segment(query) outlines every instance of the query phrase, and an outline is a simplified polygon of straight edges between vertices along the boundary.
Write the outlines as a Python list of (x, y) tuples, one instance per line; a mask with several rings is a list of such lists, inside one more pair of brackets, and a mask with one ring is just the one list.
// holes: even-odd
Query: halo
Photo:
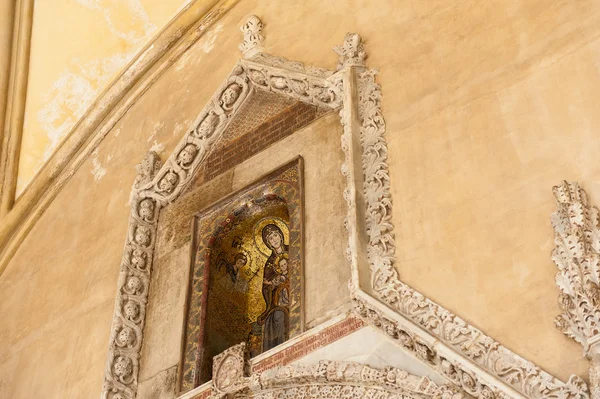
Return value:
[(273, 224), (279, 227), (283, 233), (284, 239), (284, 244), (289, 246), (289, 229), (286, 223), (283, 219), (276, 217), (266, 217), (261, 219), (255, 224), (254, 229), (254, 241), (255, 245), (261, 253), (267, 257), (271, 256), (272, 250), (263, 242), (262, 235), (262, 231), (265, 226), (269, 224)]

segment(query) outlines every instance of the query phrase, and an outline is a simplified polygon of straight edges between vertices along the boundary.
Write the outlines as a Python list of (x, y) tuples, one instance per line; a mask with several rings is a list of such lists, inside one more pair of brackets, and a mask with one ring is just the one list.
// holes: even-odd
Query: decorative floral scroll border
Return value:
[[(468, 389), (476, 380), (463, 381), (463, 387), (469, 392), (485, 398), (517, 397), (522, 396), (532, 398), (589, 399), (589, 388), (579, 376), (572, 375), (566, 384), (506, 348), (463, 320), (400, 281), (395, 265), (395, 249), (393, 227), (391, 220), (392, 205), (385, 133), (385, 123), (381, 110), (381, 90), (375, 79), (376, 71), (364, 68), (365, 53), (360, 38), (355, 34), (348, 34), (343, 45), (335, 49), (340, 56), (338, 67), (342, 71), (350, 67), (356, 70), (354, 76), (337, 80), (344, 83), (357, 81), (358, 115), (352, 115), (357, 111), (349, 107), (344, 107), (341, 117), (344, 128), (342, 147), (346, 156), (342, 171), (347, 178), (347, 188), (345, 194), (349, 210), (347, 224), (350, 240), (347, 253), (353, 268), (361, 255), (355, 235), (360, 234), (352, 229), (361, 227), (352, 221), (360, 211), (357, 204), (364, 203), (366, 210), (364, 225), (368, 239), (366, 255), (371, 273), (371, 288), (384, 303), (403, 317), (393, 322), (396, 328), (409, 327), (414, 323), (421, 328), (412, 330), (418, 336), (425, 338), (431, 335), (456, 352), (445, 360), (465, 358), (476, 364), (484, 374), (480, 376), (476, 370), (473, 375), (484, 380), (493, 377), (490, 386), (496, 386), (493, 393), (491, 389), (473, 391)], [(353, 171), (356, 160), (354, 140), (358, 128), (360, 134), (363, 193), (359, 192), (356, 175)], [(358, 271), (354, 271), (351, 289), (355, 294), (367, 295), (360, 288)], [(368, 309), (375, 313), (384, 307), (373, 301)], [(345, 100), (353, 97), (353, 88), (346, 88), (344, 92)], [(383, 329), (383, 324), (371, 322), (377, 326)], [(452, 378), (446, 371), (445, 376)]]
[[(201, 316), (206, 310), (202, 300), (206, 298), (203, 286), (207, 283), (206, 258), (210, 253), (209, 239), (214, 236), (217, 228), (233, 222), (239, 215), (243, 215), (242, 209), (248, 209), (249, 204), (260, 202), (277, 202), (287, 205), (290, 221), (289, 239), (290, 247), (290, 277), (292, 297), (297, 296), (295, 303), (290, 310), (290, 339), (304, 331), (304, 318), (301, 306), (303, 302), (303, 262), (302, 255), (303, 185), (302, 181), (303, 169), (303, 160), (299, 157), (246, 187), (233, 198), (229, 197), (206, 209), (196, 216), (194, 231), (195, 240), (194, 247), (195, 253), (191, 273), (192, 277), (186, 313), (186, 329), (184, 337), (179, 392), (183, 393), (195, 388), (200, 381), (196, 364), (200, 361), (202, 349), (199, 343), (201, 339), (200, 329), (203, 323)], [(296, 181), (285, 176), (291, 172), (295, 172)]]
[(211, 398), (221, 399), (228, 398), (263, 398), (267, 399), (283, 398), (341, 398), (346, 399), (363, 398), (452, 399), (466, 399), (467, 395), (451, 383), (439, 386), (425, 376), (421, 377), (413, 375), (401, 369), (390, 367), (379, 369), (360, 363), (354, 362), (321, 360), (318, 364), (280, 366), (258, 373), (250, 373), (244, 342), (230, 348), (214, 358)]
[[(384, 120), (381, 110), (381, 90), (375, 80), (376, 72), (365, 68), (364, 61), (366, 55), (360, 37), (355, 34), (347, 34), (343, 44), (334, 49), (340, 56), (337, 73), (260, 53), (263, 37), (255, 19), (244, 32), (243, 53), (248, 59), (242, 59), (205, 107), (162, 167), (156, 154), (151, 152), (142, 162), (134, 185), (129, 230), (122, 261), (112, 325), (102, 395), (102, 399), (130, 399), (136, 396), (141, 346), (158, 215), (161, 208), (174, 201), (185, 189), (250, 93), (257, 88), (330, 109), (342, 109), (340, 115), (343, 126), (342, 147), (346, 157), (342, 170), (348, 184), (344, 196), (348, 202), (348, 227), (350, 243), (347, 253), (352, 265), (353, 277), (351, 288), (355, 297), (372, 298), (360, 289), (358, 267), (364, 258), (371, 267), (371, 288), (386, 305), (370, 300), (368, 310), (376, 313), (394, 310), (400, 317), (390, 318), (398, 330), (409, 329), (414, 336), (426, 342), (433, 336), (452, 350), (447, 359), (475, 364), (470, 375), (489, 390), (476, 391), (480, 398), (525, 398), (588, 399), (589, 395), (586, 384), (578, 376), (573, 376), (565, 383), (544, 372), (532, 363), (518, 356), (464, 321), (401, 282), (394, 267), (395, 249), (391, 216), (392, 207)], [(360, 239), (364, 230), (369, 241), (364, 249)], [(384, 324), (367, 318), (374, 325), (383, 329)], [(468, 379), (462, 382), (462, 387), (469, 388), (471, 383)], [(453, 374), (442, 373), (451, 380)]]
[[(289, 70), (242, 59), (202, 111), (161, 168), (157, 153), (150, 152), (138, 167), (138, 174), (133, 190), (133, 198), (127, 238), (123, 257), (112, 324), (102, 395), (102, 399), (128, 399), (136, 397), (141, 345), (159, 210), (173, 201), (183, 192), (214, 146), (221, 138), (228, 125), (250, 94), (256, 88), (284, 95), (308, 103), (336, 110), (342, 103), (339, 87), (324, 78), (310, 75), (298, 70)], [(261, 55), (262, 60), (269, 57)]]

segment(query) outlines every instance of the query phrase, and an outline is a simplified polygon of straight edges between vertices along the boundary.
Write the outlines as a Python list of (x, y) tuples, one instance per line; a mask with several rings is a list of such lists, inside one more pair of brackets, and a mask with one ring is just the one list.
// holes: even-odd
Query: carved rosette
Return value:
[(135, 397), (143, 328), (147, 301), (151, 267), (160, 203), (152, 198), (141, 196), (135, 188), (150, 182), (161, 165), (157, 153), (150, 152), (138, 167), (138, 173), (135, 183), (129, 225), (129, 232), (121, 265), (118, 287), (109, 345), (109, 353), (107, 361), (102, 397), (106, 399), (129, 399)]
[(246, 350), (246, 343), (241, 343), (231, 347), (213, 358), (213, 374), (212, 393), (211, 397), (220, 398), (225, 397), (229, 394), (242, 392), (247, 389), (248, 381), (247, 375), (248, 365), (248, 358)]

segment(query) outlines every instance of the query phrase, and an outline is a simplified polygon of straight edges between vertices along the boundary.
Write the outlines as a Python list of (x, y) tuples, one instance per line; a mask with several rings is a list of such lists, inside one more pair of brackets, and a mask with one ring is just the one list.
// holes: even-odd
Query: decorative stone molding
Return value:
[[(394, 266), (395, 258), (395, 246), (391, 217), (392, 207), (387, 160), (387, 147), (385, 139), (385, 123), (381, 110), (381, 93), (379, 85), (375, 81), (375, 71), (353, 66), (356, 70), (355, 78), (358, 86), (358, 116), (351, 115), (352, 110), (345, 108), (341, 115), (344, 130), (341, 146), (347, 156), (341, 172), (347, 177), (347, 189), (345, 193), (349, 211), (347, 222), (350, 238), (348, 257), (354, 267), (360, 261), (363, 249), (356, 244), (359, 240), (353, 239), (354, 229), (361, 228), (360, 222), (364, 223), (368, 241), (366, 255), (371, 271), (371, 287), (377, 296), (395, 311), (421, 328), (420, 335), (432, 335), (453, 350), (456, 357), (462, 356), (478, 365), (484, 373), (497, 379), (499, 383), (517, 391), (521, 395), (532, 398), (588, 398), (589, 394), (585, 382), (576, 376), (572, 376), (566, 384), (545, 372), (535, 365), (512, 352), (477, 329), (439, 305), (431, 301), (402, 282)], [(364, 56), (359, 38), (350, 40), (347, 34), (345, 44), (336, 50), (340, 56), (340, 65), (354, 65), (356, 59), (364, 60)], [(356, 163), (355, 157), (356, 118), (360, 126), (360, 142), (362, 149), (361, 157), (363, 180), (357, 184), (356, 172), (351, 171)], [(356, 206), (363, 201), (366, 210), (364, 220), (357, 223), (352, 220), (359, 211)], [(356, 292), (361, 292), (356, 269), (350, 288)], [(357, 193), (360, 183), (364, 184), (362, 198)], [(384, 308), (381, 304), (375, 303), (374, 307)], [(351, 96), (349, 89), (344, 96)]]
[[(158, 216), (160, 209), (172, 202), (183, 192), (205, 159), (214, 144), (218, 142), (234, 116), (255, 88), (271, 91), (305, 102), (323, 107), (337, 109), (343, 101), (337, 85), (322, 77), (309, 75), (301, 70), (288, 70), (243, 59), (234, 68), (230, 75), (215, 93), (168, 159), (161, 166), (156, 153), (150, 152), (138, 167), (138, 174), (134, 182), (129, 230), (122, 262), (112, 326), (102, 397), (106, 399), (119, 399), (134, 398), (137, 390), (137, 378), (148, 288), (151, 271)], [(288, 64), (282, 59), (277, 59), (283, 66)], [(272, 60), (276, 57), (262, 57)], [(307, 69), (315, 72), (319, 69)]]
[(305, 66), (303, 62), (292, 61), (279, 57), (264, 53), (258, 53), (250, 59), (253, 61), (260, 64), (288, 70), (300, 72), (318, 78), (328, 78), (334, 74), (334, 71), (328, 70), (328, 69), (310, 66)]
[(154, 199), (145, 196), (135, 189), (154, 178), (160, 166), (160, 160), (157, 154), (151, 150), (139, 166), (133, 193), (127, 240), (122, 260), (110, 338), (102, 397), (104, 399), (122, 399), (134, 397), (136, 392), (142, 338), (153, 254), (160, 203)]
[(401, 369), (390, 367), (383, 369), (378, 369), (359, 363), (321, 360), (318, 364), (305, 365), (301, 364), (276, 367), (259, 373), (249, 375), (245, 353), (245, 342), (230, 348), (214, 358), (212, 390), (211, 398), (233, 397), (238, 398), (316, 398), (353, 398), (364, 397), (369, 398), (464, 399), (469, 397), (453, 384), (438, 386), (428, 378), (415, 376)]
[[(328, 71), (260, 53), (240, 61), (200, 114), (162, 167), (158, 168), (155, 154), (148, 157), (141, 167), (134, 189), (129, 231), (122, 263), (102, 398), (129, 399), (135, 397), (148, 284), (150, 276), (159, 209), (175, 200), (185, 189), (250, 93), (259, 88), (322, 107), (341, 110), (340, 115), (343, 126), (342, 147), (346, 157), (341, 172), (346, 176), (347, 186), (344, 195), (348, 203), (347, 225), (349, 233), (348, 257), (352, 268), (352, 289), (358, 313), (368, 322), (381, 329), (420, 359), (472, 395), (483, 398), (529, 398), (584, 399), (589, 397), (586, 384), (574, 375), (566, 384), (546, 373), (400, 281), (395, 266), (395, 248), (391, 215), (392, 209), (384, 121), (381, 110), (381, 90), (375, 79), (375, 72), (364, 68), (365, 54), (360, 36), (349, 33), (343, 45), (335, 49), (340, 56), (339, 72)], [(359, 265), (369, 263), (371, 274), (369, 287), (387, 306), (373, 299), (360, 288)], [(254, 39), (246, 37), (242, 49), (255, 48), (262, 40), (258, 22), (247, 30), (259, 36)], [(224, 394), (227, 382), (221, 383), (218, 394)]]
[[(322, 77), (307, 75), (306, 71), (299, 71), (284, 69), (278, 67), (268, 66), (257, 62), (253, 60), (244, 60), (240, 62), (247, 70), (249, 80), (255, 87), (299, 100), (311, 104), (322, 107), (336, 109), (342, 105), (342, 99), (339, 87), (329, 80)], [(259, 59), (264, 57), (254, 57)], [(286, 66), (285, 61), (283, 66)]]
[(580, 343), (583, 347), (586, 355), (590, 353), (591, 347), (600, 340), (600, 272), (600, 222), (598, 209), (588, 204), (587, 193), (575, 182), (568, 182), (564, 181), (559, 185), (552, 188), (558, 207), (557, 211), (552, 214), (551, 219), (555, 234), (555, 248), (552, 253), (552, 259), (558, 268), (556, 282), (560, 290), (559, 303), (563, 313), (557, 317), (555, 321), (556, 327), (569, 337)]
[(232, 393), (239, 393), (247, 390), (248, 382), (247, 374), (249, 369), (248, 364), (248, 357), (246, 351), (246, 343), (241, 343), (230, 348), (213, 358), (213, 364), (212, 397), (217, 398), (222, 398)]
[(597, 208), (588, 203), (587, 193), (575, 182), (562, 181), (560, 185), (552, 187), (558, 208), (551, 216), (551, 220), (555, 235), (555, 247), (552, 253), (552, 259), (559, 269), (555, 279), (560, 292), (558, 301), (563, 313), (556, 317), (555, 322), (556, 327), (567, 336), (583, 345), (584, 354), (591, 359), (590, 378), (593, 398), (600, 398), (600, 326), (600, 216)]
[[(455, 350), (452, 344), (440, 340), (389, 308), (384, 308), (372, 298), (361, 292), (357, 292), (352, 296), (356, 313), (368, 323), (381, 330), (416, 357), (474, 397), (489, 399), (518, 398), (526, 397), (531, 398), (581, 399), (589, 397), (587, 386), (583, 380), (573, 375), (566, 384), (559, 381), (525, 360), (510, 352), (485, 353), (476, 344), (472, 352), (481, 351), (480, 356), (489, 356), (490, 363), (497, 362), (497, 368), (489, 371), (474, 365), (470, 358)], [(517, 394), (507, 378), (511, 378), (516, 382), (524, 381), (527, 391)], [(513, 356), (513, 362), (521, 361), (524, 366), (529, 363), (530, 369), (519, 369), (509, 363)], [(488, 345), (494, 347), (500, 345), (481, 333), (484, 338), (488, 338)], [(471, 342), (463, 341), (464, 347), (466, 351)]]
[(334, 51), (340, 56), (337, 68), (339, 70), (349, 66), (364, 67), (366, 55), (362, 41), (362, 39), (357, 33), (347, 33), (343, 44), (334, 47)]

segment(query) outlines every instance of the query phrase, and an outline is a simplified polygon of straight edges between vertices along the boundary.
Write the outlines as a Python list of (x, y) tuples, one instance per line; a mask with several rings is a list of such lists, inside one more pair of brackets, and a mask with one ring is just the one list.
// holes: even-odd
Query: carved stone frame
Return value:
[[(205, 217), (212, 219), (217, 223), (226, 217), (243, 204), (258, 199), (258, 193), (264, 191), (264, 183), (279, 179), (282, 173), (295, 169), (298, 173), (298, 180), (296, 190), (282, 190), (281, 187), (290, 183), (277, 184), (261, 196), (267, 194), (267, 198), (275, 196), (277, 200), (284, 200), (290, 212), (290, 242), (297, 241), (295, 249), (290, 244), (290, 258), (296, 269), (295, 276), (291, 278), (296, 281), (299, 295), (298, 308), (295, 313), (296, 322), (290, 322), (295, 326), (290, 332), (290, 339), (305, 331), (305, 325), (304, 298), (304, 169), (304, 160), (300, 155), (288, 162), (267, 173), (243, 188), (232, 193), (199, 211), (194, 216), (192, 224), (192, 239), (190, 251), (190, 278), (186, 300), (182, 342), (183, 346), (179, 368), (178, 385), (176, 392), (180, 394), (196, 387), (184, 389), (185, 359), (188, 355), (188, 351), (197, 351), (202, 345), (198, 345), (200, 333), (194, 328), (189, 332), (185, 330), (189, 328), (192, 297), (202, 303), (199, 320), (204, 320), (206, 316), (206, 306), (209, 277), (208, 268), (204, 267), (202, 278), (197, 280), (192, 277), (197, 270), (197, 259), (200, 242), (198, 242), (199, 220)], [(219, 217), (214, 215), (216, 209), (220, 210)], [(201, 285), (202, 288), (194, 288), (194, 284)], [(198, 321), (199, 324), (193, 327), (198, 327), (205, 322)]]
[(242, 28), (244, 40), (240, 48), (244, 55), (193, 124), (162, 167), (153, 152), (142, 162), (134, 187), (130, 221), (118, 285), (102, 397), (119, 399), (135, 397), (146, 304), (159, 209), (174, 201), (186, 187), (249, 94), (256, 89), (266, 90), (319, 106), (339, 110), (343, 126), (342, 147), (346, 158), (341, 170), (348, 181), (344, 196), (348, 204), (347, 228), (349, 241), (347, 255), (352, 271), (351, 290), (357, 313), (371, 324), (379, 328), (471, 395), (484, 398), (544, 398), (569, 399), (589, 397), (587, 386), (578, 376), (572, 376), (566, 384), (512, 352), (461, 319), (401, 282), (394, 266), (395, 255), (390, 188), (384, 120), (381, 109), (381, 90), (375, 80), (376, 72), (365, 67), (366, 56), (361, 39), (357, 34), (347, 34), (343, 44), (333, 49), (340, 55), (337, 71), (311, 67), (262, 53), (262, 22), (253, 15)]
[(464, 393), (452, 383), (439, 386), (425, 376), (419, 377), (397, 368), (389, 367), (382, 369), (377, 369), (361, 363), (321, 360), (318, 364), (281, 366), (258, 373), (251, 373), (244, 343), (234, 346), (214, 358), (211, 398), (263, 398), (267, 399), (302, 398), (338, 398), (342, 399), (365, 398), (447, 399), (466, 399)]

